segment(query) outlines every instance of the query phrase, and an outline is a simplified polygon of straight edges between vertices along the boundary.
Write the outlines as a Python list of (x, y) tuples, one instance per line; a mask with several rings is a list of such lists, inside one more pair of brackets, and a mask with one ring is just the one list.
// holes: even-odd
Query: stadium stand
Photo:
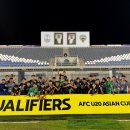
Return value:
[(0, 48), (0, 66), (48, 66), (49, 64), (49, 60), (51, 57), (58, 56), (60, 55), (61, 57), (63, 50), (60, 48), (44, 48), (36, 47), (38, 48), (30, 47), (5, 47), (7, 48), (3, 47), (5, 48)]
[(92, 47), (90, 48), (70, 48), (70, 55), (78, 55), (78, 56), (83, 58), (85, 61), (85, 65), (88, 66), (112, 66), (116, 65), (117, 67), (117, 65), (121, 66), (128, 65), (130, 64), (130, 47)]
[[(64, 48), (50, 48), (32, 47), (16, 47), (12, 46), (14, 47), (1, 47), (0, 50), (0, 66), (49, 66), (50, 59), (58, 56), (61, 57), (63, 56)], [(130, 64), (130, 47), (125, 46), (121, 47), (120, 46), (112, 47), (103, 46), (103, 47), (76, 48), (68, 48), (67, 50), (69, 54), (70, 57), (77, 57), (77, 56), (83, 60), (84, 62), (84, 66), (126, 66)]]

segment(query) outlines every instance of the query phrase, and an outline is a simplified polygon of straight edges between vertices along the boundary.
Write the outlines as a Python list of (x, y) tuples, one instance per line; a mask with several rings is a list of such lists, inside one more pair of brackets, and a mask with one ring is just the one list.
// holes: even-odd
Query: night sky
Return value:
[(40, 45), (40, 32), (43, 31), (90, 31), (91, 37), (91, 45), (94, 44), (130, 44), (130, 0), (86, 0), (82, 1), (82, 0), (76, 2), (75, 0), (47, 0), (0, 0), (0, 43), (4, 45), (5, 44), (12, 45), (16, 44), (27, 45)]

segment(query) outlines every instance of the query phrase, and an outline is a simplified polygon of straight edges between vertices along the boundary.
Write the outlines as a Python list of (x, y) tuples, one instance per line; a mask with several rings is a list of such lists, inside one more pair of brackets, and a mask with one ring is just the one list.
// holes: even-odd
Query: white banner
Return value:
[(90, 45), (90, 33), (88, 32), (43, 32), (42, 30), (41, 35), (41, 46), (44, 47), (89, 47)]

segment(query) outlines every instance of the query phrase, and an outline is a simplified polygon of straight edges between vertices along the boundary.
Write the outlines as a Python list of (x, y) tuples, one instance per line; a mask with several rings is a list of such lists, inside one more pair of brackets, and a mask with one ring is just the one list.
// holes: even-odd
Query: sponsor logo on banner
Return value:
[(49, 43), (51, 39), (50, 40), (50, 35), (49, 34), (45, 34), (44, 37), (44, 42)]
[(87, 38), (87, 36), (85, 34), (81, 34), (83, 35), (80, 35), (80, 39), (83, 44), (86, 40)]

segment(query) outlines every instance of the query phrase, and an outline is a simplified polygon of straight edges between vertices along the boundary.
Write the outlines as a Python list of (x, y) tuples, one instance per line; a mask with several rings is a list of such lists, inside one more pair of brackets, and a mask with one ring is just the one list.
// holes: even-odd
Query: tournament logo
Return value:
[(51, 38), (50, 40), (50, 35), (49, 34), (45, 34), (44, 37), (44, 42), (48, 43), (49, 41), (50, 43)]
[(81, 34), (83, 35), (80, 35), (80, 39), (83, 44), (86, 40), (87, 38), (87, 36), (85, 34)]

